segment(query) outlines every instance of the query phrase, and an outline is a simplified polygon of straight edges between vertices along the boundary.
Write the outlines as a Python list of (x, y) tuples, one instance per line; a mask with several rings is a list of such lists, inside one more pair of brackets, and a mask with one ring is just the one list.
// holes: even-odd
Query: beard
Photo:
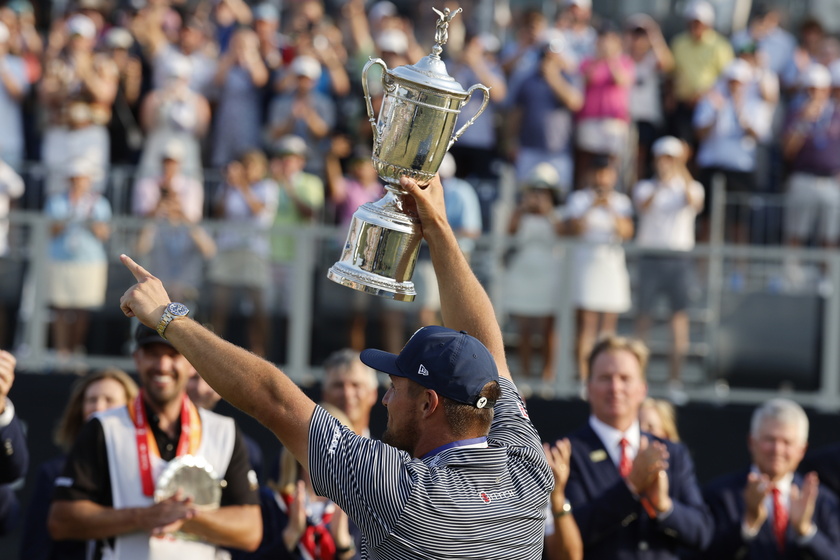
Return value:
[(414, 451), (419, 438), (419, 433), (416, 422), (406, 422), (404, 426), (399, 428), (387, 427), (382, 436), (381, 441), (398, 449), (406, 452), (413, 456)]

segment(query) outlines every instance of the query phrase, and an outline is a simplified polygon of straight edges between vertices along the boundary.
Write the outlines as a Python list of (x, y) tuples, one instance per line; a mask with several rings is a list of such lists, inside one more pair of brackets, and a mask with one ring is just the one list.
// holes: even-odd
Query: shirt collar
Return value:
[(454, 441), (443, 445), (436, 448), (423, 455), (420, 459), (426, 459), (437, 455), (448, 449), (457, 447), (464, 448), (484, 448), (488, 447), (487, 438), (485, 437), (481, 437), (475, 438)]
[(590, 426), (604, 445), (614, 463), (618, 464), (620, 457), (620, 442), (622, 438), (627, 439), (630, 448), (628, 453), (633, 459), (639, 450), (641, 435), (638, 419), (624, 432), (606, 424), (591, 414), (589, 420)]

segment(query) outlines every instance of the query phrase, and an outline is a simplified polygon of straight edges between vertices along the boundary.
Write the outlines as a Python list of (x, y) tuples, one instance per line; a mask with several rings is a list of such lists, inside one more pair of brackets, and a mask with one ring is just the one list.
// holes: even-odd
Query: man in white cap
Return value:
[(267, 131), (269, 141), (273, 147), (277, 149), (277, 142), (288, 134), (302, 137), (310, 151), (310, 157), (307, 162), (306, 171), (320, 175), (323, 170), (324, 158), (328, 148), (328, 136), (335, 125), (336, 112), (334, 103), (326, 96), (316, 91), (315, 87), (321, 76), (322, 70), (320, 62), (315, 58), (305, 55), (299, 55), (291, 64), (290, 71), (296, 78), (293, 90), (282, 95), (273, 102), (269, 111)]
[(694, 137), (692, 125), (692, 117), (695, 107), (699, 101), (714, 85), (718, 77), (734, 56), (732, 48), (728, 40), (713, 28), (715, 15), (713, 7), (707, 2), (701, 0), (689, 4), (684, 13), (688, 29), (675, 37), (672, 43), (672, 50), (674, 58), (673, 87), (669, 101), (671, 116), (670, 121), (673, 134), (684, 140), (692, 141)]
[[(755, 189), (756, 151), (758, 143), (769, 138), (772, 115), (770, 107), (757, 96), (748, 94), (748, 86), (753, 80), (753, 67), (744, 59), (735, 59), (725, 69), (723, 75), (726, 85), (709, 91), (698, 104), (694, 116), (694, 125), (699, 144), (696, 159), (700, 172), (700, 179), (708, 191), (714, 175), (721, 174), (725, 177), (727, 191), (750, 192)], [(743, 228), (734, 234), (738, 242), (747, 242), (747, 230)]]
[(836, 246), (840, 237), (840, 190), (837, 178), (840, 171), (840, 115), (836, 109), (837, 103), (831, 96), (831, 75), (825, 67), (815, 63), (803, 73), (801, 83), (807, 96), (804, 102), (789, 115), (782, 141), (783, 155), (791, 171), (789, 179), (786, 204), (787, 208), (786, 235), (789, 244), (800, 245), (816, 232), (818, 241), (826, 246)]
[(639, 218), (636, 243), (642, 247), (675, 251), (671, 253), (655, 253), (643, 255), (639, 263), (638, 319), (637, 328), (643, 338), (651, 325), (651, 312), (659, 295), (667, 298), (671, 313), (672, 345), (669, 374), (669, 389), (671, 400), (680, 405), (687, 398), (682, 388), (681, 367), (689, 342), (689, 320), (687, 312), (690, 286), (693, 274), (693, 262), (682, 254), (692, 250), (695, 243), (695, 217), (703, 209), (705, 193), (702, 185), (691, 177), (686, 166), (688, 147), (676, 137), (667, 136), (659, 139), (652, 146), (655, 176), (651, 179), (639, 182), (632, 190), (634, 204)]
[(566, 0), (563, 11), (558, 16), (556, 27), (562, 31), (568, 46), (575, 58), (579, 61), (594, 55), (596, 49), (597, 33), (592, 24), (592, 0)]
[(3, 133), (0, 137), (0, 159), (18, 170), (24, 156), (24, 143), (22, 102), (29, 88), (29, 83), (23, 59), (8, 52), (8, 45), (10, 34), (5, 24), (0, 23), (0, 120), (3, 124)]

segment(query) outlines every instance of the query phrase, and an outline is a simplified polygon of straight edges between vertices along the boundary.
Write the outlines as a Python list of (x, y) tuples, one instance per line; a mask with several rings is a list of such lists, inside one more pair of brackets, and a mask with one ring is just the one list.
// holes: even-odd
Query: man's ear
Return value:
[(435, 390), (426, 389), (424, 392), (424, 399), (422, 405), (423, 417), (430, 417), (438, 408), (442, 406), (442, 399)]

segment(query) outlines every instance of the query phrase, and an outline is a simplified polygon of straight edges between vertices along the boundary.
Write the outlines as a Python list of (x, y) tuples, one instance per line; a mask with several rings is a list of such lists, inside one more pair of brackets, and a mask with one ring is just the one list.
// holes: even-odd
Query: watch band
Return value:
[(180, 303), (174, 303), (174, 302), (167, 305), (158, 324), (157, 324), (156, 329), (157, 333), (165, 340), (166, 340), (165, 332), (170, 323), (177, 318), (186, 317), (190, 310), (184, 305)]
[(560, 511), (553, 512), (553, 516), (555, 519), (559, 519), (571, 513), (572, 509), (570, 502), (566, 500), (563, 505)]

